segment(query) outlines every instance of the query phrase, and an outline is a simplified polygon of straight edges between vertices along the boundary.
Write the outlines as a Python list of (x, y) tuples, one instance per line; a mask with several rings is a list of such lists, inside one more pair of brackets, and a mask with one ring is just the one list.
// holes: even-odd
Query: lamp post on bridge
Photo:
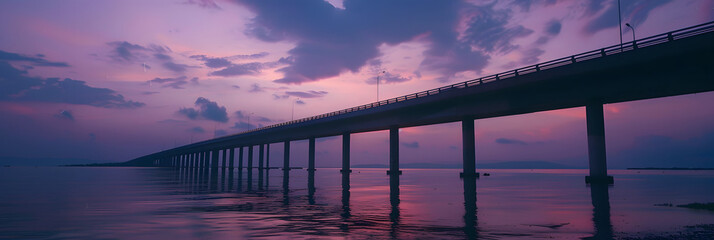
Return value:
[(379, 90), (380, 76), (382, 73), (386, 73), (386, 71), (382, 71), (381, 73), (378, 73), (377, 77), (376, 81), (377, 79), (377, 102), (379, 102)]
[(633, 48), (636, 48), (636, 44), (635, 31), (634, 27), (628, 23), (624, 24), (632, 30), (633, 40)]

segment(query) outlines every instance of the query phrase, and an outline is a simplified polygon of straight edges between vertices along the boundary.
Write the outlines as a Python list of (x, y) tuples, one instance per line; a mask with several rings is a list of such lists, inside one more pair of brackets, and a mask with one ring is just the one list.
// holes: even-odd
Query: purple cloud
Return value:
[(0, 61), (0, 100), (11, 101), (24, 101), (66, 103), (70, 104), (85, 105), (106, 108), (137, 108), (145, 105), (144, 103), (125, 100), (123, 96), (110, 89), (104, 88), (96, 88), (89, 86), (83, 81), (75, 80), (68, 78), (63, 79), (57, 78), (44, 78), (28, 76), (27, 71), (17, 69), (5, 61)]
[(228, 77), (229, 76), (252, 75), (259, 73), (262, 68), (263, 68), (263, 64), (258, 62), (251, 62), (253, 63), (237, 64), (233, 64), (221, 70), (215, 71), (210, 73), (209, 75), (218, 76)]
[[(618, 26), (618, 1), (611, 1), (607, 2), (598, 0), (590, 0), (586, 7), (585, 16), (590, 17), (595, 16), (585, 27), (585, 33), (592, 34), (605, 29)], [(670, 0), (629, 0), (627, 1), (621, 1), (621, 12), (623, 24), (628, 22), (637, 27), (647, 19), (651, 11), (672, 1)], [(623, 25), (623, 30), (627, 30)]]
[(301, 91), (286, 91), (285, 94), (289, 96), (291, 96), (303, 98), (315, 98), (324, 97), (324, 96), (329, 93), (325, 91), (309, 91), (305, 92)]
[(61, 119), (73, 121), (75, 120), (73, 114), (68, 110), (63, 110), (53, 116), (60, 119)]
[(215, 102), (214, 102), (202, 97), (200, 97), (196, 100), (195, 104), (199, 109), (191, 108), (182, 108), (178, 110), (178, 114), (185, 116), (190, 119), (194, 120), (199, 119), (204, 119), (219, 122), (227, 122), (228, 118), (226, 109), (224, 106), (220, 106)]
[(62, 67), (69, 67), (69, 64), (62, 62), (54, 62), (44, 59), (44, 55), (39, 54), (35, 57), (8, 52), (0, 50), (0, 61), (6, 61), (10, 62), (14, 61), (27, 62), (35, 66), (39, 66)]
[(148, 81), (147, 80), (147, 84), (152, 83), (164, 84), (163, 85), (162, 87), (170, 87), (176, 89), (183, 89), (183, 85), (184, 85), (188, 83), (188, 77), (184, 76), (180, 76), (182, 77), (170, 78), (158, 78), (158, 77)]

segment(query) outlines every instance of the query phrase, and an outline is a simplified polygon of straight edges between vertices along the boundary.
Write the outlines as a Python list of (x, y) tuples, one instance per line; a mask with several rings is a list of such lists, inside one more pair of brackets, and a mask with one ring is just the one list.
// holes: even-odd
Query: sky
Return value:
[[(166, 149), (286, 121), (316, 115), (434, 88), (620, 43), (616, 1), (513, 0), (509, 1), (441, 0), (437, 1), (317, 0), (286, 1), (268, 0), (105, 0), (28, 1), (6, 0), (0, 2), (0, 158), (39, 162), (121, 162)], [(714, 92), (605, 105), (605, 119), (608, 164), (609, 168), (641, 167), (714, 167)], [(584, 107), (520, 115), (476, 120), (477, 164), (516, 161), (546, 161), (578, 167), (587, 167), (587, 143)], [(621, 0), (622, 22), (634, 26), (637, 39), (714, 20), (714, 0)], [(400, 129), (401, 163), (459, 164), (461, 160), (460, 122)], [(352, 134), (352, 164), (388, 164), (388, 135), (386, 131)], [(341, 152), (340, 136), (317, 140), (317, 167), (338, 167)], [(292, 166), (306, 166), (307, 141), (294, 141), (291, 152)], [(271, 144), (271, 165), (277, 166), (282, 155), (282, 143)], [(632, 41), (632, 31), (623, 25), (623, 41)]]

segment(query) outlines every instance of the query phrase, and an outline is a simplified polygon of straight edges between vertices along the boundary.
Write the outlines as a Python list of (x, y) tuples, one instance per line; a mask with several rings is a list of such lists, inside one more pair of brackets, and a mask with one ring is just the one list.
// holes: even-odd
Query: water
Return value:
[(318, 169), (311, 178), (306, 170), (291, 170), (287, 188), (281, 170), (270, 170), (267, 176), (260, 177), (256, 170), (251, 174), (234, 172), (214, 175), (207, 171), (142, 168), (2, 167), (0, 171), (0, 238), (19, 239), (146, 239), (339, 238), (462, 239), (466, 238), (509, 239), (554, 238), (558, 239), (627, 237), (645, 233), (660, 234), (681, 231), (686, 226), (701, 224), (714, 224), (714, 212), (654, 205), (663, 203), (682, 204), (697, 202), (714, 202), (714, 171), (646, 171), (610, 170), (616, 181), (614, 186), (588, 185), (584, 183), (585, 170), (478, 170), (492, 174), (473, 181), (464, 181), (459, 178), (459, 170), (429, 170), (405, 169), (402, 177), (390, 179), (383, 169), (355, 169), (348, 179), (344, 179), (337, 169)]

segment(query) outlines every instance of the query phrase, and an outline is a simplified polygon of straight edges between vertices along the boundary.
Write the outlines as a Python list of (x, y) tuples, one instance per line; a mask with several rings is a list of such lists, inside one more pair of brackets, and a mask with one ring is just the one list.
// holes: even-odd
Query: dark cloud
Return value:
[(470, 20), (467, 28), (464, 33), (464, 38), (471, 44), (479, 47), (488, 52), (492, 52), (507, 53), (518, 48), (518, 46), (511, 43), (513, 39), (530, 35), (533, 31), (522, 26), (509, 26), (508, 23), (511, 17), (511, 11), (507, 10), (495, 10), (491, 4), (485, 6), (475, 6), (471, 8), (471, 12), (474, 16)]
[[(463, 9), (476, 6), (456, 0), (434, 1), (362, 1), (348, 0), (344, 1), (344, 9), (338, 9), (326, 2), (318, 0), (279, 2), (275, 1), (237, 0), (256, 14), (248, 26), (247, 34), (267, 42), (284, 41), (294, 42), (296, 47), (289, 51), (290, 58), (284, 61), (290, 65), (279, 70), (284, 73), (284, 77), (274, 81), (279, 83), (298, 84), (336, 76), (345, 71), (356, 72), (370, 60), (380, 56), (378, 47), (384, 44), (394, 45), (412, 40), (423, 35), (430, 44), (421, 67), (442, 73), (444, 82), (456, 73), (466, 71), (481, 71), (488, 61), (488, 56), (479, 50), (474, 50), (471, 45), (483, 45), (476, 48), (504, 51), (514, 46), (510, 43), (510, 39), (529, 34), (529, 30), (519, 26), (506, 27), (500, 16), (488, 15), (479, 21), (472, 21), (467, 41), (461, 41), (456, 31)], [(477, 18), (484, 14), (472, 14), (471, 17)], [(487, 18), (499, 17), (495, 22)], [(501, 24), (495, 27), (487, 24)], [(489, 32), (480, 33), (481, 29)]]
[(532, 49), (525, 50), (523, 51), (523, 55), (520, 60), (520, 63), (523, 65), (534, 64), (538, 62), (540, 60), (539, 56), (546, 52), (544, 50), (537, 48), (530, 48)]
[(256, 83), (251, 85), (251, 90), (250, 88), (249, 92), (254, 93), (258, 92), (262, 92), (265, 90)]
[(234, 63), (225, 58), (208, 57), (205, 55), (194, 55), (189, 58), (191, 58), (196, 59), (204, 62), (204, 65), (210, 68), (221, 68), (230, 66)]
[(179, 109), (178, 113), (187, 117), (194, 120), (198, 118), (200, 114), (199, 111), (193, 108), (182, 108), (180, 109)]
[(250, 63), (240, 64), (233, 64), (223, 69), (216, 71), (210, 73), (209, 75), (218, 76), (228, 77), (229, 76), (252, 75), (259, 73), (263, 67), (263, 63), (255, 62)]
[(324, 96), (329, 93), (325, 91), (305, 91), (307, 92), (299, 91), (286, 91), (285, 94), (289, 96), (291, 96), (303, 98), (317, 98), (324, 97)]
[(413, 78), (411, 77), (404, 77), (398, 74), (393, 74), (389, 72), (385, 72), (381, 74), (381, 75), (370, 78), (366, 81), (366, 83), (371, 85), (375, 85), (377, 84), (377, 80), (379, 80), (380, 84), (399, 83), (409, 81)]
[(273, 94), (273, 99), (277, 100), (282, 99), (286, 99), (290, 97), (289, 95), (283, 94), (284, 95)]
[[(589, 34), (593, 34), (601, 30), (613, 27), (618, 28), (618, 1), (589, 0), (585, 13), (586, 17), (590, 17), (595, 16), (586, 25), (584, 31)], [(621, 1), (622, 24), (629, 23), (637, 27), (647, 19), (651, 11), (672, 1), (673, 0), (630, 0), (626, 1)], [(623, 30), (627, 32), (627, 28), (623, 26)]]
[(70, 110), (63, 110), (58, 113), (54, 115), (56, 117), (60, 119), (71, 120), (69, 121), (74, 121), (74, 117)]
[(11, 101), (24, 101), (47, 102), (64, 103), (93, 106), (107, 108), (135, 108), (144, 106), (144, 103), (125, 100), (123, 96), (110, 89), (104, 88), (96, 88), (89, 86), (83, 81), (75, 80), (67, 78), (63, 79), (57, 78), (44, 78), (28, 76), (26, 71), (17, 69), (5, 61), (0, 61), (0, 100)]
[(188, 77), (184, 76), (180, 76), (182, 77), (170, 78), (155, 78), (151, 80), (147, 81), (148, 84), (153, 83), (163, 84), (162, 87), (168, 87), (176, 89), (184, 89), (183, 85), (187, 84), (188, 82)]
[(234, 85), (230, 86), (236, 89), (240, 89), (240, 86), (236, 85)]
[(559, 34), (561, 30), (562, 26), (560, 21), (555, 19), (553, 19), (546, 24), (545, 31), (548, 35), (554, 36)]
[(299, 99), (295, 101), (296, 104), (300, 105), (304, 105), (307, 103), (302, 100)]
[[(113, 48), (109, 57), (115, 62), (126, 63), (134, 63), (138, 61), (148, 61), (152, 55), (157, 60), (161, 62), (161, 66), (168, 70), (178, 73), (182, 73), (192, 66), (184, 64), (176, 63), (173, 58), (168, 54), (172, 51), (167, 47), (156, 45), (143, 46), (138, 44), (134, 44), (124, 41), (108, 42), (107, 44)], [(151, 68), (146, 63), (142, 62), (143, 67)]]
[(234, 55), (226, 58), (226, 59), (231, 60), (253, 59), (257, 59), (265, 57), (269, 55), (269, 53), (267, 52), (261, 52), (259, 53), (254, 54), (238, 55)]
[[(54, 62), (46, 60), (42, 54), (37, 54), (35, 57), (8, 52), (0, 50), (0, 61), (4, 61), (11, 62), (15, 61), (20, 62), (26, 62), (36, 66), (62, 67), (69, 67), (69, 64), (62, 62)], [(29, 69), (32, 69), (32, 67), (28, 66)]]
[(214, 0), (188, 0), (184, 2), (184, 4), (195, 5), (199, 6), (203, 8), (211, 9), (215, 9), (219, 10), (221, 9), (216, 3)]
[(414, 141), (416, 142), (403, 142), (401, 143), (404, 147), (411, 148), (415, 149), (420, 147), (418, 142)]
[(512, 4), (517, 6), (520, 7), (522, 11), (526, 12), (530, 11), (531, 6), (534, 5), (541, 5), (546, 6), (554, 4), (558, 1), (556, 0), (513, 0)]
[(235, 114), (236, 118), (240, 120), (247, 120), (249, 119), (249, 115), (244, 114), (243, 111), (239, 111), (241, 110), (235, 112)]
[(187, 117), (190, 119), (204, 119), (219, 122), (227, 122), (228, 118), (226, 109), (224, 106), (220, 106), (215, 102), (214, 102), (202, 97), (200, 97), (196, 100), (195, 104), (199, 109), (191, 108), (182, 108), (178, 110), (179, 114)]
[(195, 133), (203, 133), (206, 131), (203, 128), (199, 127), (194, 127), (188, 130), (189, 131)]
[(160, 92), (152, 91), (145, 91), (141, 93), (144, 95), (150, 95), (157, 94)]
[(495, 140), (496, 143), (501, 144), (518, 145), (528, 145), (528, 143), (524, 141), (516, 139), (503, 138), (499, 138)]
[(107, 43), (112, 48), (112, 52), (109, 57), (113, 60), (117, 62), (130, 63), (140, 60), (148, 58), (148, 54), (153, 54), (171, 52), (168, 48), (162, 46), (156, 45), (151, 45), (147, 47), (142, 46), (137, 44), (133, 44), (126, 41), (116, 41)]

